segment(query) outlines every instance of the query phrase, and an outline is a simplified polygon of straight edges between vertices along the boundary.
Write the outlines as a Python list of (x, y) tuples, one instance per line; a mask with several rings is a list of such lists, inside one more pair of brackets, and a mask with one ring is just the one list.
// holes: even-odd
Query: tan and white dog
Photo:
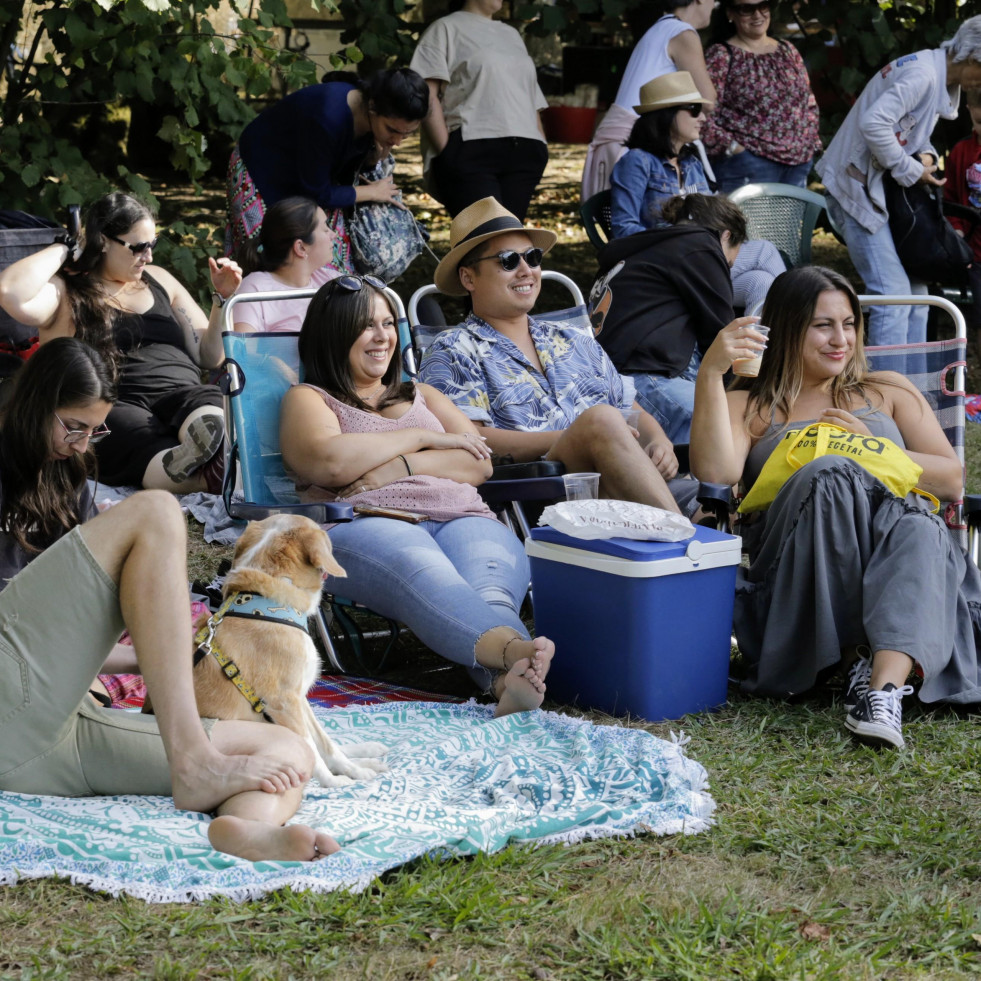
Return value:
[[(313, 775), (324, 787), (345, 785), (354, 781), (373, 779), (388, 768), (381, 758), (388, 750), (377, 742), (338, 747), (318, 723), (305, 695), (321, 672), (319, 655), (305, 627), (306, 618), (317, 611), (324, 578), (346, 574), (333, 557), (327, 533), (311, 519), (296, 515), (276, 515), (248, 525), (236, 546), (230, 571), (224, 580), (222, 613), (197, 621), (194, 685), (199, 713), (202, 717), (262, 721), (265, 717), (302, 735), (313, 746), (317, 760)], [(231, 681), (234, 669), (222, 666), (223, 659), (232, 662), (240, 673)]]

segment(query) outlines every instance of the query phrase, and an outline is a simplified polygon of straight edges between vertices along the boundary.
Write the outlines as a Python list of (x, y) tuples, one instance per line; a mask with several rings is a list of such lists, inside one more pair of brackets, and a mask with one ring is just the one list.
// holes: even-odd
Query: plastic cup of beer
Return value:
[(580, 472), (563, 475), (563, 479), (567, 501), (588, 500), (597, 499), (600, 473)]
[[(762, 358), (764, 352), (762, 352), (754, 358), (738, 359), (733, 362), (732, 370), (735, 375), (745, 377), (757, 377), (760, 370)], [(767, 337), (769, 333), (769, 327), (758, 324), (753, 324), (751, 329)]]

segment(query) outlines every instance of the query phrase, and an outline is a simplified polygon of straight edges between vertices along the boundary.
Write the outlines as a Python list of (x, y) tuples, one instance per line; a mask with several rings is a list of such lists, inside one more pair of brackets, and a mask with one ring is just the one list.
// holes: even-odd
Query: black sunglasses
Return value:
[(352, 275), (344, 275), (333, 280), (341, 287), (349, 291), (358, 292), (362, 289), (365, 283), (374, 288), (379, 290), (383, 290), (387, 289), (386, 283), (376, 277), (369, 275), (362, 276)]
[(730, 6), (729, 9), (739, 16), (743, 16), (747, 17), (756, 12), (763, 13), (769, 13), (771, 4), (768, 0), (754, 4), (735, 4)]
[(151, 241), (145, 242), (141, 242), (133, 244), (126, 242), (118, 237), (106, 234), (106, 237), (115, 242), (126, 247), (132, 252), (134, 256), (139, 256), (144, 254), (148, 251), (152, 251), (156, 246), (160, 237), (156, 237)]
[(693, 118), (695, 118), (704, 113), (704, 105), (700, 104), (692, 104), (688, 105), (679, 106), (679, 110), (688, 112)]
[(536, 268), (541, 265), (544, 253), (541, 248), (533, 247), (521, 252), (508, 250), (474, 260), (474, 263), (491, 259), (497, 259), (504, 271), (512, 271), (516, 269), (523, 258), (530, 268)]

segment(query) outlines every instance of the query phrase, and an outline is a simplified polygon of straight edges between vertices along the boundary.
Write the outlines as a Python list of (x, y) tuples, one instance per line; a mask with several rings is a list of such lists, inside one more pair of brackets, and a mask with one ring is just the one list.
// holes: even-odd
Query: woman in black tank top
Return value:
[(205, 315), (185, 288), (167, 270), (151, 265), (157, 236), (153, 213), (135, 198), (116, 192), (99, 199), (88, 212), (81, 249), (69, 238), (25, 258), (0, 273), (0, 306), (17, 321), (37, 328), (41, 345), (56, 336), (76, 336), (93, 346), (111, 366), (120, 395), (107, 421), (113, 434), (97, 447), (101, 475), (109, 485), (132, 485), (184, 493), (203, 490), (220, 493), (223, 465), (222, 445), (224, 433), (221, 394), (215, 386), (202, 384), (202, 369), (218, 367), (222, 359), (220, 307), (241, 282), (241, 271), (231, 259), (208, 260), (214, 289), (211, 316)]

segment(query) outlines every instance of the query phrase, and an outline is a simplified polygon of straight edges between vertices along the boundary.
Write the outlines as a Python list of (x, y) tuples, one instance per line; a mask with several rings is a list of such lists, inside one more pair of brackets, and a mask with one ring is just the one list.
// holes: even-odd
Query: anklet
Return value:
[(507, 641), (502, 650), (502, 658), (503, 670), (506, 672), (510, 670), (507, 665), (506, 660), (506, 653), (508, 648), (514, 641), (524, 639), (519, 635), (515, 635)]

